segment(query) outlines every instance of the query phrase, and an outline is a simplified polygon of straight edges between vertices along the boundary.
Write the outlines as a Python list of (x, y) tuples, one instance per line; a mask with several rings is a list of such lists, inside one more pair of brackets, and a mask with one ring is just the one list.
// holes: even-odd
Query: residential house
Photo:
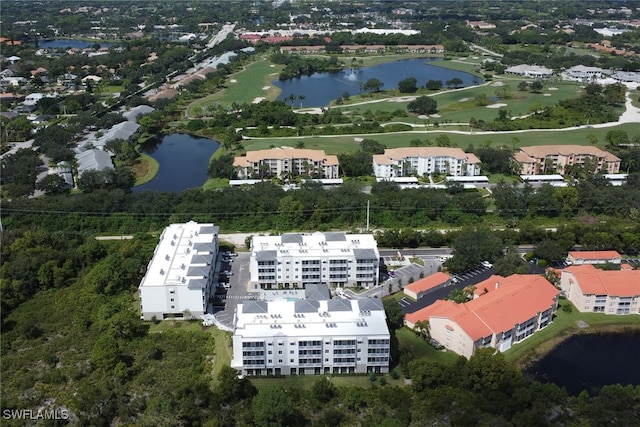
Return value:
[(106, 169), (115, 169), (111, 159), (110, 154), (104, 151), (96, 149), (92, 149), (76, 154), (77, 170), (78, 176), (81, 177), (84, 172), (92, 170), (100, 171)]

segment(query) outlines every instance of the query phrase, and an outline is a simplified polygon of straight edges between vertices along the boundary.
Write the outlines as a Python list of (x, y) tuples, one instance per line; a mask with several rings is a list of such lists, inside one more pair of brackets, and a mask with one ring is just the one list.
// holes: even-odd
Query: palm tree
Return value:
[(303, 106), (303, 100), (306, 98), (305, 95), (301, 94), (298, 97), (298, 98), (300, 101), (300, 108), (304, 107)]
[(415, 331), (416, 329), (421, 337), (422, 338), (426, 340), (430, 338), (429, 321), (427, 320), (420, 320), (415, 323)]

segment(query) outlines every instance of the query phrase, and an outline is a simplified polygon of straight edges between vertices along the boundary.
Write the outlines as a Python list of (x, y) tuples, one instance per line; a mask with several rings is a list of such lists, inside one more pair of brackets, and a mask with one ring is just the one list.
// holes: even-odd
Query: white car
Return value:
[(483, 267), (488, 268), (486, 269), (492, 268), (492, 264), (490, 262), (486, 261), (482, 261), (481, 264)]

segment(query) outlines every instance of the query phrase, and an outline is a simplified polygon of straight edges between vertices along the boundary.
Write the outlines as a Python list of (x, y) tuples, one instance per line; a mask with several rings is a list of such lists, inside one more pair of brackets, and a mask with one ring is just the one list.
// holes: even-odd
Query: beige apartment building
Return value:
[(301, 149), (283, 147), (271, 149), (252, 151), (248, 151), (245, 156), (235, 157), (233, 166), (237, 171), (239, 179), (275, 177), (283, 177), (289, 174), (294, 175), (309, 175), (315, 178), (334, 179), (339, 177), (339, 163), (336, 155), (327, 155), (323, 150)]
[(633, 314), (640, 314), (640, 270), (599, 270), (591, 264), (570, 266), (562, 271), (560, 285), (566, 296), (580, 312), (592, 312), (618, 315)]
[(447, 349), (465, 357), (470, 358), (478, 348), (490, 347), (502, 352), (508, 350), (513, 345), (527, 338), (550, 323), (557, 308), (559, 291), (543, 277), (538, 275), (513, 275), (505, 278), (496, 274), (486, 280), (475, 285), (475, 299), (460, 305), (450, 300), (439, 300), (427, 307), (405, 316), (405, 325), (413, 329), (422, 327), (420, 321), (427, 325), (431, 338), (437, 341)]
[(519, 152), (514, 155), (514, 159), (520, 166), (520, 175), (538, 175), (552, 173), (566, 174), (568, 166), (576, 165), (583, 166), (588, 158), (595, 167), (595, 172), (599, 172), (607, 174), (615, 174), (619, 172), (620, 168), (621, 159), (612, 154), (593, 146), (571, 145), (542, 145), (536, 146), (521, 147)]

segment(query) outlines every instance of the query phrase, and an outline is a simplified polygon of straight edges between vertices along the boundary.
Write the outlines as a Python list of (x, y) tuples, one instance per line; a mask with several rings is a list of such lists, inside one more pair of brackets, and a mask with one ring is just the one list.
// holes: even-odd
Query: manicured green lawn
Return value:
[(196, 107), (204, 108), (208, 105), (219, 104), (223, 106), (230, 106), (234, 103), (240, 104), (253, 102), (259, 98), (275, 100), (280, 92), (280, 89), (272, 84), (272, 81), (277, 79), (281, 66), (275, 65), (266, 59), (262, 58), (247, 65), (243, 70), (229, 76), (226, 82), (226, 88), (209, 96), (197, 100), (190, 104), (187, 110), (191, 111)]
[(202, 188), (205, 190), (211, 190), (221, 188), (225, 188), (229, 186), (229, 181), (228, 179), (218, 178), (210, 178), (203, 184)]
[(453, 352), (437, 350), (417, 335), (407, 327), (404, 327), (396, 331), (396, 336), (399, 342), (400, 350), (405, 349), (410, 351), (414, 358), (418, 358), (427, 357), (433, 360), (446, 364), (451, 364), (455, 362), (459, 356)]
[(159, 164), (157, 160), (150, 156), (141, 152), (140, 156), (136, 163), (132, 167), (132, 168), (136, 174), (136, 180), (135, 185), (141, 185), (150, 181), (155, 177), (159, 170)]
[(439, 134), (447, 134), (453, 145), (464, 149), (470, 145), (479, 146), (490, 143), (492, 147), (506, 146), (513, 149), (523, 146), (534, 145), (543, 145), (570, 144), (587, 145), (587, 135), (594, 134), (599, 141), (598, 146), (604, 147), (605, 135), (612, 130), (626, 131), (630, 136), (639, 133), (639, 124), (628, 123), (612, 127), (600, 128), (586, 128), (563, 130), (530, 130), (515, 132), (487, 133), (475, 132), (473, 134), (448, 132), (432, 130), (427, 131), (419, 130), (397, 133), (369, 134), (337, 136), (319, 136), (280, 138), (254, 138), (243, 143), (246, 150), (268, 149), (271, 145), (278, 146), (294, 146), (299, 141), (303, 141), (306, 148), (323, 149), (329, 154), (336, 154), (359, 150), (359, 144), (353, 138), (371, 138), (385, 145), (389, 148), (404, 147), (409, 146), (412, 139), (429, 139), (432, 143)]

